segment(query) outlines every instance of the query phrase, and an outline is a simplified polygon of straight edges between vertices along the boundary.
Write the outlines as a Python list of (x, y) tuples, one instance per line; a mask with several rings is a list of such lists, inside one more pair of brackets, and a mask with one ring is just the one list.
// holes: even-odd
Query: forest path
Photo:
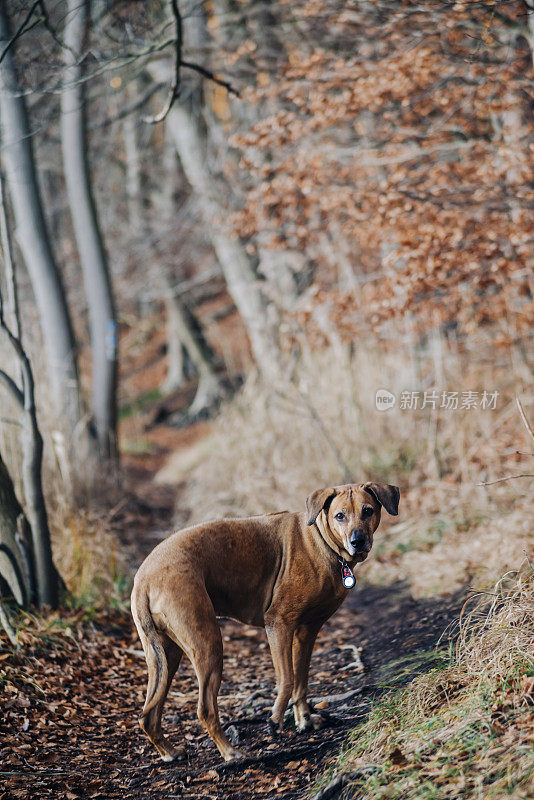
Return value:
[[(335, 763), (340, 747), (353, 726), (368, 713), (373, 699), (390, 687), (401, 685), (439, 657), (434, 649), (445, 629), (457, 618), (461, 598), (413, 601), (404, 586), (355, 588), (345, 604), (322, 629), (312, 660), (310, 694), (331, 716), (323, 730), (300, 736), (290, 727), (277, 742), (268, 735), (266, 721), (274, 692), (274, 675), (264, 631), (222, 621), (225, 650), (225, 669), (219, 697), (223, 726), (230, 726), (248, 760), (228, 769), (196, 718), (196, 682), (191, 665), (184, 661), (175, 679), (166, 708), (164, 727), (173, 742), (186, 742), (187, 761), (165, 765), (137, 726), (137, 716), (144, 700), (147, 671), (129, 615), (115, 612), (78, 626), (75, 617), (64, 615), (55, 632), (39, 638), (3, 663), (12, 688), (0, 723), (1, 759), (0, 798), (79, 798), (155, 800), (202, 797), (229, 800), (282, 797), (288, 800), (309, 796), (314, 780), (328, 765)], [(355, 653), (347, 645), (361, 647), (366, 673), (360, 675), (352, 665)], [(359, 690), (351, 697), (338, 697), (353, 690)]]

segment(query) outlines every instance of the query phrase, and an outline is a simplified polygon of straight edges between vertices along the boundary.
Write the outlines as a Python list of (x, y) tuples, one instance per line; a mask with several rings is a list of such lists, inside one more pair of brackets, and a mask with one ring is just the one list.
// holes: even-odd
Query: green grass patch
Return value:
[(139, 394), (132, 400), (122, 405), (119, 410), (119, 420), (123, 421), (139, 413), (143, 412), (162, 397), (161, 391), (157, 388), (153, 388)]

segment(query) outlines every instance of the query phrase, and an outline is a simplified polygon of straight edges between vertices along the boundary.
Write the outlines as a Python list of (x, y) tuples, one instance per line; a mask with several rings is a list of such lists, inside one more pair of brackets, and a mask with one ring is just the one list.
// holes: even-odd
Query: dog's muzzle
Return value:
[(371, 544), (364, 530), (360, 529), (354, 529), (351, 533), (349, 539), (350, 551), (351, 555), (362, 554), (368, 554), (371, 549)]

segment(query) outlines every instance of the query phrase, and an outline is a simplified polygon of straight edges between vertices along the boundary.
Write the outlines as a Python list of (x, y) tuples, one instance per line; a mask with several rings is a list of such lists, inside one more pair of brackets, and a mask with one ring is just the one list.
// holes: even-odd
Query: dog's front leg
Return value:
[(278, 692), (269, 723), (274, 734), (282, 731), (285, 713), (293, 690), (293, 679), (292, 646), (295, 624), (286, 620), (277, 619), (270, 624), (266, 623), (266, 630), (274, 667)]
[(322, 724), (321, 716), (311, 714), (307, 700), (307, 693), (309, 669), (313, 647), (318, 633), (323, 624), (323, 620), (309, 624), (300, 624), (294, 633), (292, 653), (294, 677), (294, 686), (292, 700), (296, 727), (298, 731), (302, 732), (312, 728), (318, 729)]

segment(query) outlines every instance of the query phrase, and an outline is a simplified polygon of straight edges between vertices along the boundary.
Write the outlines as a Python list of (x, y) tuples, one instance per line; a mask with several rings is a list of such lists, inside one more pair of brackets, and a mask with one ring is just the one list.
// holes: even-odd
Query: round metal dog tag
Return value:
[(354, 587), (356, 582), (355, 577), (349, 566), (346, 563), (342, 565), (342, 580), (344, 587), (349, 589)]

